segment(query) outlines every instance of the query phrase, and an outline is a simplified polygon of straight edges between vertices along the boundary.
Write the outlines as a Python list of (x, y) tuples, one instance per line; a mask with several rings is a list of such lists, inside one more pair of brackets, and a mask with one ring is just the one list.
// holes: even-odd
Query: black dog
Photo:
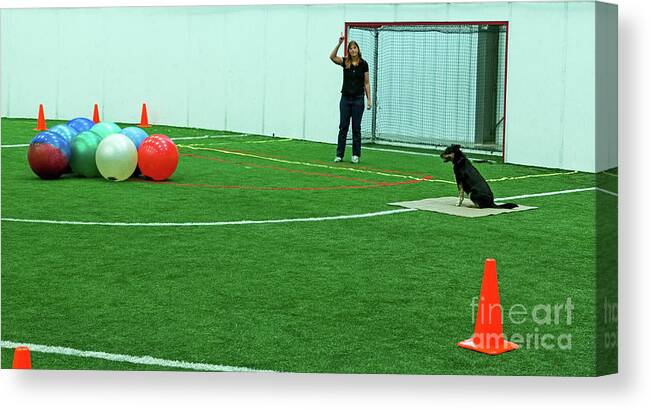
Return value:
[(479, 208), (500, 208), (511, 209), (518, 206), (513, 203), (507, 203), (499, 205), (494, 203), (494, 196), (487, 182), (460, 149), (461, 145), (450, 145), (440, 156), (446, 162), (452, 161), (454, 173), (459, 192), (459, 200), (457, 206), (461, 206), (464, 198), (464, 192), (468, 194), (473, 203)]

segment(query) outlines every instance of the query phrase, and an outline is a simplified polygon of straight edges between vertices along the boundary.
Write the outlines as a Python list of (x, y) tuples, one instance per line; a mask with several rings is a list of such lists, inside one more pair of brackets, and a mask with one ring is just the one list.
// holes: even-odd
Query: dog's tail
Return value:
[(514, 203), (505, 203), (503, 204), (494, 204), (494, 208), (511, 209), (518, 207), (518, 205)]

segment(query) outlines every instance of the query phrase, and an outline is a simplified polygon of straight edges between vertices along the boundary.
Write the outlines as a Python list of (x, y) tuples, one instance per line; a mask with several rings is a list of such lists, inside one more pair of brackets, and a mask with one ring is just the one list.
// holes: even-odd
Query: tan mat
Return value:
[(458, 199), (457, 197), (441, 197), (439, 198), (432, 198), (415, 201), (388, 203), (390, 205), (413, 209), (436, 212), (452, 215), (472, 218), (507, 213), (517, 212), (536, 209), (535, 207), (520, 205), (516, 208), (512, 209), (490, 208), (479, 209), (467, 197), (464, 201), (461, 207), (456, 206)]

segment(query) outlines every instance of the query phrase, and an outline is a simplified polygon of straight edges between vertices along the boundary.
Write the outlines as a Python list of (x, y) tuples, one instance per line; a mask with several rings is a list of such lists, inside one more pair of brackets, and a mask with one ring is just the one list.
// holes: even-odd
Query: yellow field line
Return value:
[(520, 176), (510, 177), (506, 177), (487, 179), (487, 182), (495, 182), (511, 180), (515, 180), (531, 178), (544, 177), (552, 176), (567, 175), (577, 174), (580, 171), (571, 171), (567, 172), (550, 173), (544, 174), (535, 174)]
[[(329, 169), (340, 170), (345, 170), (354, 172), (371, 174), (417, 180), (422, 180), (424, 178), (407, 175), (394, 174), (385, 172), (373, 171), (355, 168), (331, 166), (323, 164), (319, 164), (307, 162), (294, 161), (268, 157), (252, 154), (223, 150), (218, 148), (198, 147), (190, 145), (179, 145), (177, 146), (184, 148), (188, 148), (194, 150), (200, 150), (213, 151), (233, 155), (248, 157), (289, 164), (306, 166)], [(455, 182), (451, 181), (436, 179), (429, 179), (423, 181), (439, 182), (451, 184), (456, 184)]]
[[(227, 142), (209, 143), (205, 145), (219, 145), (240, 144), (259, 144), (263, 143), (280, 142), (292, 141), (292, 139), (286, 138), (276, 138), (272, 140), (268, 140), (246, 141), (231, 141)], [(196, 144), (190, 144), (193, 145), (198, 145)]]
[(210, 139), (216, 139), (237, 138), (241, 138), (254, 135), (252, 134), (214, 134), (212, 135), (195, 136), (187, 137), (178, 137), (170, 138), (174, 141), (185, 140)]

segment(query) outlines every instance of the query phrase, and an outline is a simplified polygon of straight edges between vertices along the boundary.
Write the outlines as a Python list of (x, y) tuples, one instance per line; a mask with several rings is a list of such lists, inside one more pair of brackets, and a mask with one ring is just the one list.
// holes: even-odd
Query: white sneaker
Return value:
[(359, 157), (354, 155), (353, 155), (351, 159), (352, 161), (352, 163), (359, 163)]
[(340, 157), (336, 157), (334, 161), (335, 162), (341, 162), (342, 160), (342, 158)]

